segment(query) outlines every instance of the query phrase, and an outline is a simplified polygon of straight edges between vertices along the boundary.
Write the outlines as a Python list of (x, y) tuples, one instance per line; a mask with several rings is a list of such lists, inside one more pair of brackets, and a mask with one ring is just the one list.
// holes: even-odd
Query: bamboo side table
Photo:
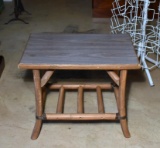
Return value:
[[(41, 128), (43, 120), (119, 120), (120, 122), (123, 133), (126, 138), (130, 138), (130, 135), (127, 124), (125, 96), (126, 86), (127, 70), (140, 69), (140, 65), (132, 45), (131, 38), (127, 35), (123, 34), (110, 35), (112, 34), (65, 34), (43, 33), (37, 33), (30, 36), (29, 40), (18, 67), (22, 69), (29, 69), (33, 70), (33, 74), (35, 87), (36, 105), (36, 121), (31, 138), (32, 139), (37, 139), (39, 135)], [(114, 83), (108, 84), (100, 84), (102, 83), (94, 84), (71, 84), (55, 84), (47, 85), (49, 80), (56, 70), (102, 70), (106, 71), (111, 78)], [(83, 97), (83, 93), (85, 89), (93, 89), (97, 92), (98, 108), (98, 113), (90, 114), (86, 114), (83, 109), (84, 108)], [(77, 113), (67, 114), (63, 112), (64, 100), (64, 96), (65, 90), (73, 90), (78, 89)], [(51, 89), (59, 89), (59, 96), (56, 113), (44, 113), (44, 107), (46, 95), (46, 88)], [(117, 103), (118, 113), (105, 113), (105, 111), (102, 94), (102, 89), (106, 90), (109, 89), (113, 89), (116, 99)], [(41, 70), (46, 71), (42, 77), (40, 74)]]

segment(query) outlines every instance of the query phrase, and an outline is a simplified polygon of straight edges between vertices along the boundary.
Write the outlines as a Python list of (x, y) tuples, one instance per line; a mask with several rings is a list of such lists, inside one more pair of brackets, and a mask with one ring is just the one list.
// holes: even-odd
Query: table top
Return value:
[(25, 50), (19, 63), (18, 67), (24, 69), (70, 69), (99, 70), (108, 70), (135, 69), (139, 69), (140, 65), (139, 63), (132, 44), (130, 36), (126, 34), (73, 34), (51, 33), (34, 33), (30, 35), (30, 36)]

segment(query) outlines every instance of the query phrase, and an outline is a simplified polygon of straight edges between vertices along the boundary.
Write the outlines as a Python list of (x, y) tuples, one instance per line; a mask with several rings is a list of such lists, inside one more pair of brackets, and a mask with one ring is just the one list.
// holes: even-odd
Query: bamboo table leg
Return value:
[(121, 70), (120, 73), (120, 80), (119, 93), (118, 100), (119, 98), (118, 102), (119, 106), (119, 116), (121, 117), (119, 117), (122, 130), (125, 137), (128, 138), (130, 137), (130, 134), (128, 128), (126, 116), (126, 103), (125, 98), (126, 82), (127, 74), (127, 70)]
[[(35, 91), (36, 105), (36, 117), (38, 117), (42, 116), (43, 109), (42, 106), (43, 101), (42, 98), (42, 91), (41, 86), (40, 71), (38, 70), (33, 70), (34, 83), (35, 87)], [(37, 118), (36, 121), (32, 134), (31, 139), (34, 140), (38, 138), (41, 128), (42, 124), (42, 120), (41, 120)]]

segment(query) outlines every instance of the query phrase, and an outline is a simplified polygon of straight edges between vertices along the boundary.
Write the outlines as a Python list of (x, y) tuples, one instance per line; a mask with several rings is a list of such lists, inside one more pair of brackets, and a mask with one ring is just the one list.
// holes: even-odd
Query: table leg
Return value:
[(130, 134), (128, 128), (126, 116), (126, 105), (125, 101), (126, 102), (125, 98), (126, 82), (127, 74), (127, 70), (121, 70), (120, 73), (120, 82), (119, 91), (119, 95), (118, 99), (119, 97), (118, 103), (119, 101), (119, 116), (121, 117), (119, 117), (122, 130), (125, 137), (128, 138), (130, 137)]
[[(36, 108), (36, 117), (41, 117), (42, 115), (43, 110), (42, 103), (43, 105), (42, 92), (41, 86), (40, 71), (38, 70), (33, 70), (33, 75), (35, 88), (35, 92)], [(41, 120), (37, 118), (36, 121), (32, 134), (31, 139), (34, 140), (38, 138), (41, 128), (42, 124), (42, 120)]]
[(47, 93), (47, 89), (44, 85), (44, 87), (42, 87), (42, 112), (44, 112), (45, 105)]

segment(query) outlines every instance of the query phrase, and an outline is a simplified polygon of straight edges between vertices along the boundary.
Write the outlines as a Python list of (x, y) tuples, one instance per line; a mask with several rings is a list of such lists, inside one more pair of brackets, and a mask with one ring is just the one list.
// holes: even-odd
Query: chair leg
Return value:
[[(42, 115), (43, 110), (43, 106), (41, 105), (43, 105), (42, 92), (41, 86), (40, 71), (38, 70), (33, 70), (33, 75), (35, 88), (35, 92), (36, 108), (36, 117), (41, 117)], [(31, 139), (34, 140), (38, 138), (41, 128), (42, 124), (42, 120), (38, 119), (36, 119), (36, 121), (32, 134)]]
[(126, 105), (125, 101), (126, 103), (125, 96), (126, 86), (127, 70), (121, 70), (120, 75), (120, 79), (119, 94), (119, 110), (120, 122), (123, 133), (126, 138), (129, 138), (130, 137), (130, 133), (128, 129), (128, 126), (126, 116)]

